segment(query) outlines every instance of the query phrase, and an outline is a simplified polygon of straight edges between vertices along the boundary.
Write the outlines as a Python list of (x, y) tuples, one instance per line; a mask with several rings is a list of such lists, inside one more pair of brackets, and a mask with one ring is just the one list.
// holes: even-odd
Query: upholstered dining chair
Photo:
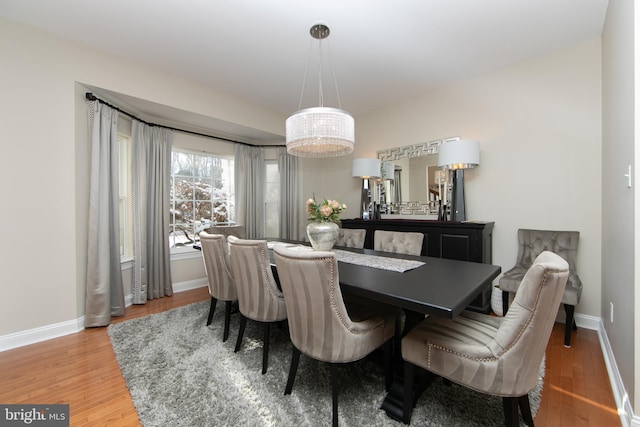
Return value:
[(446, 379), (483, 393), (502, 397), (506, 427), (519, 425), (518, 406), (527, 425), (534, 426), (527, 394), (536, 386), (541, 365), (569, 273), (568, 263), (558, 255), (545, 250), (536, 258), (524, 277), (509, 311), (504, 318), (466, 311), (452, 320), (434, 316), (428, 317), (411, 330), (402, 340), (402, 355), (405, 362), (405, 390), (403, 406), (403, 422), (409, 423), (414, 402), (413, 391), (414, 367), (418, 366)]
[(226, 237), (219, 234), (211, 234), (203, 231), (199, 234), (201, 243), (203, 260), (208, 280), (209, 292), (211, 296), (211, 301), (210, 308), (206, 325), (210, 325), (215, 311), (217, 300), (225, 301), (225, 316), (223, 336), (223, 342), (227, 340), (229, 333), (230, 318), (232, 302), (238, 299), (234, 281), (230, 269)]
[(240, 239), (230, 235), (227, 239), (229, 244), (232, 269), (238, 294), (240, 317), (240, 326), (234, 352), (238, 352), (241, 346), (246, 325), (247, 319), (263, 323), (263, 351), (262, 374), (267, 373), (270, 325), (287, 319), (287, 313), (283, 294), (279, 289), (272, 273), (266, 240), (252, 240)]
[(338, 238), (336, 242), (336, 246), (355, 248), (361, 249), (364, 248), (364, 243), (366, 235), (366, 229), (346, 229), (340, 228), (339, 231)]
[(582, 290), (582, 284), (576, 270), (576, 261), (579, 238), (579, 231), (560, 231), (525, 229), (518, 229), (518, 252), (516, 265), (505, 273), (499, 280), (498, 285), (502, 292), (502, 299), (503, 313), (507, 312), (509, 304), (509, 294), (516, 292), (526, 272), (538, 255), (546, 250), (557, 254), (567, 261), (569, 266), (569, 276), (561, 302), (564, 306), (566, 316), (565, 327), (564, 345), (569, 348), (572, 330), (577, 330), (574, 318), (575, 306), (579, 303)]
[(338, 396), (337, 365), (359, 360), (382, 346), (384, 351), (385, 387), (389, 389), (391, 382), (391, 344), (395, 329), (395, 321), (397, 314), (391, 309), (385, 310), (379, 307), (375, 309), (370, 306), (357, 304), (351, 301), (347, 305), (343, 300), (339, 284), (338, 268), (335, 254), (330, 252), (312, 251), (300, 251), (279, 246), (274, 248), (274, 255), (281, 286), (284, 292), (288, 315), (289, 330), (293, 348), (289, 375), (284, 394), (291, 394), (301, 353), (314, 359), (330, 364), (332, 392), (332, 418), (334, 427), (338, 424)]
[(380, 230), (375, 230), (374, 237), (374, 250), (380, 251), (391, 252), (414, 255), (421, 255), (424, 237), (424, 233), (414, 232), (403, 232)]

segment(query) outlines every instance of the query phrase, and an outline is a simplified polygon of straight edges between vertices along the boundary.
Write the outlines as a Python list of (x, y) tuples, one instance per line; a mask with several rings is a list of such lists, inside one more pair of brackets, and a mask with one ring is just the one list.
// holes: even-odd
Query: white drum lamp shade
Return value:
[(478, 141), (470, 140), (456, 140), (452, 141), (446, 141), (439, 145), (438, 160), (438, 166), (447, 169), (465, 169), (477, 167), (480, 162), (480, 153)]
[(367, 179), (370, 178), (379, 178), (381, 175), (381, 162), (379, 159), (367, 158), (358, 158), (353, 160), (352, 167), (352, 176), (355, 177)]
[(288, 154), (304, 157), (331, 157), (349, 154), (354, 151), (355, 137), (354, 118), (344, 110), (326, 107), (315, 107), (301, 110), (290, 116), (286, 121), (286, 145)]

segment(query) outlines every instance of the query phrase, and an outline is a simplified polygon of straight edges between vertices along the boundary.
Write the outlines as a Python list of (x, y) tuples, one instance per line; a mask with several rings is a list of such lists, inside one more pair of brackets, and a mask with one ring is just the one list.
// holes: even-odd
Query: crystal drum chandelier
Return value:
[[(300, 110), (289, 117), (286, 121), (286, 147), (289, 154), (304, 157), (332, 157), (353, 153), (355, 140), (355, 129), (353, 116), (339, 108), (331, 108), (323, 106), (322, 75), (322, 64), (320, 66), (319, 89), (320, 99), (319, 106)], [(327, 25), (323, 23), (315, 23), (310, 30), (311, 36), (319, 41), (320, 49), (320, 64), (322, 60), (322, 54), (321, 50), (322, 40), (329, 36), (330, 31)], [(302, 103), (302, 95), (299, 102)], [(304, 92), (304, 83), (302, 91)]]

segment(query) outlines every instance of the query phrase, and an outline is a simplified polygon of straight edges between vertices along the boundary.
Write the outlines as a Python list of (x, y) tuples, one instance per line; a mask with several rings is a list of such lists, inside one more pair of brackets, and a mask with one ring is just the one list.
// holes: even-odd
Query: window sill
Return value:
[[(183, 246), (185, 247), (173, 248), (170, 249), (170, 261), (175, 261), (198, 258), (202, 257), (201, 251), (194, 248), (190, 246)], [(134, 262), (133, 258), (121, 258), (121, 270), (127, 270), (133, 268)]]
[(125, 258), (121, 258), (121, 270), (127, 270), (133, 268), (133, 264), (134, 264), (133, 258), (129, 257)]
[(182, 246), (184, 247), (170, 248), (170, 261), (174, 261), (188, 259), (199, 258), (203, 256), (200, 250), (195, 249), (191, 246)]

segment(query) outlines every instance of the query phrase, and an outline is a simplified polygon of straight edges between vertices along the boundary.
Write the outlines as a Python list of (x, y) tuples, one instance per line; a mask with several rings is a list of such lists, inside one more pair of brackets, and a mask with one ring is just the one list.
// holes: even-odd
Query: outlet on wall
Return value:
[(610, 302), (610, 322), (613, 323), (614, 323), (614, 306), (613, 302)]

